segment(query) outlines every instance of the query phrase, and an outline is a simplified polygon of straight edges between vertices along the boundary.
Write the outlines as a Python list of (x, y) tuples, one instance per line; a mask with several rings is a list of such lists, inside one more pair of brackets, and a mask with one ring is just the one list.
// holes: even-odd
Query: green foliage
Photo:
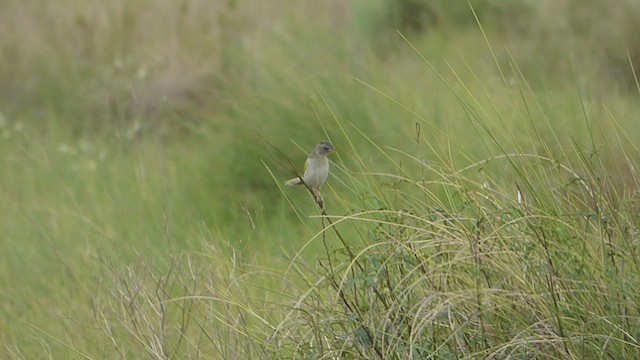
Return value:
[[(638, 188), (638, 88), (630, 63), (637, 64), (633, 2), (579, 7), (577, 2), (471, 1), (481, 28), (466, 2), (409, 1), (333, 2), (181, 1), (41, 2), (8, 0), (0, 16), (0, 106), (0, 200), (5, 206), (0, 221), (0, 289), (0, 358), (297, 358), (632, 358), (638, 356)], [(321, 138), (330, 138), (338, 149), (324, 196), (328, 215), (322, 217), (304, 188), (284, 188), (283, 181), (299, 171), (310, 148)]]
[(444, 28), (458, 28), (477, 25), (476, 15), (482, 23), (497, 26), (503, 26), (508, 23), (514, 23), (530, 9), (532, 2), (524, 0), (495, 0), (446, 2), (430, 0), (379, 0), (377, 1), (359, 1), (358, 6), (358, 11), (360, 18), (360, 26), (364, 29), (387, 29), (392, 31), (397, 29), (406, 32), (435, 31)]

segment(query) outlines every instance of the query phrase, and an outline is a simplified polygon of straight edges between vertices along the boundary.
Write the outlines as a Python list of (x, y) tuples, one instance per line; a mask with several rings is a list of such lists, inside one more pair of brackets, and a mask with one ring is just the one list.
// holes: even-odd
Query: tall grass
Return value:
[[(0, 357), (17, 358), (408, 358), (505, 358), (632, 358), (638, 355), (637, 219), (638, 199), (637, 97), (634, 50), (624, 32), (609, 41), (608, 56), (589, 58), (596, 33), (564, 52), (545, 41), (562, 31), (540, 30), (555, 23), (544, 16), (531, 33), (508, 23), (491, 24), (488, 8), (476, 8), (483, 31), (479, 31), (472, 13), (455, 8), (441, 9), (439, 25), (399, 34), (390, 26), (383, 44), (376, 32), (386, 26), (374, 11), (337, 2), (291, 4), (247, 2), (148, 3), (141, 1), (79, 4), (70, 0), (53, 4), (10, 1), (0, 15), (0, 33), (14, 35), (0, 39), (0, 103), (1, 199), (6, 208), (0, 217), (1, 239)], [(338, 147), (328, 187), (323, 191), (328, 213), (322, 216), (305, 190), (280, 186), (290, 173), (285, 156), (301, 167), (309, 147), (326, 136)], [(607, 14), (607, 21), (627, 24), (627, 3)], [(570, 12), (572, 26), (561, 32), (573, 40), (582, 36), (574, 16), (596, 15)], [(556, 15), (549, 2), (540, 2), (535, 16)]]
[[(289, 253), (287, 270), (243, 264), (226, 267), (212, 264), (223, 254), (214, 248), (173, 261), (169, 271), (150, 268), (145, 262), (122, 273), (110, 266), (104, 277), (116, 282), (102, 288), (100, 317), (115, 349), (125, 357), (143, 351), (154, 358), (212, 356), (223, 358), (506, 358), (628, 358), (638, 356), (638, 263), (636, 247), (637, 203), (637, 175), (625, 173), (640, 155), (634, 145), (621, 142), (628, 158), (612, 168), (605, 159), (619, 151), (619, 145), (604, 139), (585, 147), (574, 142), (566, 143), (564, 157), (551, 158), (535, 153), (548, 144), (520, 138), (512, 152), (496, 152), (495, 156), (460, 168), (446, 160), (446, 153), (440, 153), (442, 161), (426, 161), (404, 151), (372, 142), (369, 149), (384, 159), (374, 165), (356, 157), (354, 166), (337, 160), (334, 181), (343, 183), (348, 191), (325, 194), (330, 214), (301, 221), (322, 223), (323, 228), (305, 244), (320, 250), (312, 261), (296, 251)], [(348, 129), (340, 119), (334, 118), (349, 143), (355, 143), (360, 129)], [(292, 200), (293, 211), (303, 214), (311, 210), (302, 203)], [(478, 136), (491, 143), (499, 137), (478, 131)], [(481, 114), (480, 107), (464, 102), (470, 113)], [(423, 136), (415, 137), (416, 148), (425, 143)], [(611, 116), (608, 126), (619, 126), (619, 120)], [(470, 116), (469, 121), (482, 122), (488, 118)], [(538, 126), (532, 123), (531, 137), (536, 137)]]
[[(270, 357), (299, 358), (420, 358), (425, 357), (448, 358), (629, 358), (639, 355), (637, 297), (638, 263), (635, 236), (638, 177), (627, 172), (638, 159), (637, 148), (616, 129), (617, 138), (607, 141), (602, 129), (619, 127), (619, 120), (612, 116), (597, 132), (591, 128), (589, 115), (584, 114), (585, 129), (591, 136), (591, 143), (579, 144), (567, 133), (551, 129), (551, 142), (539, 137), (541, 129), (551, 124), (538, 121), (525, 96), (515, 98), (513, 106), (526, 106), (521, 115), (529, 118), (531, 126), (528, 136), (521, 130), (516, 134), (492, 132), (486, 122), (500, 116), (500, 107), (491, 102), (492, 111), (462, 99), (462, 105), (477, 128), (478, 135), (499, 149), (494, 157), (460, 168), (450, 163), (432, 164), (398, 149), (373, 146), (396, 167), (394, 171), (379, 173), (362, 164), (365, 171), (353, 180), (361, 184), (366, 177), (371, 202), (346, 215), (331, 216), (331, 223), (319, 237), (336, 240), (345, 229), (359, 229), (346, 238), (359, 249), (356, 254), (327, 248), (327, 256), (319, 261), (318, 280), (296, 303), (270, 340)], [(512, 90), (523, 95), (528, 84), (521, 79)], [(477, 95), (465, 89), (461, 93), (474, 99)], [(563, 145), (563, 154), (548, 148)], [(566, 143), (553, 144), (561, 138), (569, 139)], [(399, 153), (404, 161), (392, 161)], [(623, 155), (620, 146), (631, 149)], [(416, 144), (424, 141), (418, 134)], [(504, 148), (505, 141), (514, 148)]]

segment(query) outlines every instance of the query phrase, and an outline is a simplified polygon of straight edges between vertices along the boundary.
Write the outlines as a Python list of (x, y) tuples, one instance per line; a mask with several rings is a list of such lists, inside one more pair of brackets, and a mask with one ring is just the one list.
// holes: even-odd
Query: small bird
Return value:
[(285, 184), (291, 186), (295, 185), (306, 184), (313, 192), (319, 204), (323, 206), (321, 197), (319, 191), (322, 186), (327, 180), (329, 172), (329, 162), (326, 156), (335, 151), (334, 146), (327, 140), (323, 140), (315, 146), (314, 151), (307, 157), (305, 164), (304, 173), (302, 177), (296, 177), (285, 182)]

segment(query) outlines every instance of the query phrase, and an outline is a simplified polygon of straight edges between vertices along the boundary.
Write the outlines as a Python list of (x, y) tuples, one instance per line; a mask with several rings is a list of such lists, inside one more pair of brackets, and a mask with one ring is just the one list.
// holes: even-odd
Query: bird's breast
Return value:
[(318, 158), (311, 157), (308, 161), (307, 168), (304, 175), (304, 182), (313, 188), (318, 188), (323, 185), (326, 181), (328, 177), (329, 167), (329, 162), (326, 157), (322, 157)]

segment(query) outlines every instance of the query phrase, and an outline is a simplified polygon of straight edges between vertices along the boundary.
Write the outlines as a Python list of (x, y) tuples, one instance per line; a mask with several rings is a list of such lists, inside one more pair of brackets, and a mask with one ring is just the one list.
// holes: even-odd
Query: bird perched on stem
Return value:
[(322, 197), (320, 194), (320, 189), (327, 179), (329, 172), (329, 162), (327, 156), (336, 150), (328, 140), (323, 140), (315, 146), (314, 150), (308, 157), (305, 163), (304, 174), (300, 177), (293, 178), (284, 183), (291, 186), (304, 184), (312, 191), (319, 206), (323, 209), (324, 205)]

